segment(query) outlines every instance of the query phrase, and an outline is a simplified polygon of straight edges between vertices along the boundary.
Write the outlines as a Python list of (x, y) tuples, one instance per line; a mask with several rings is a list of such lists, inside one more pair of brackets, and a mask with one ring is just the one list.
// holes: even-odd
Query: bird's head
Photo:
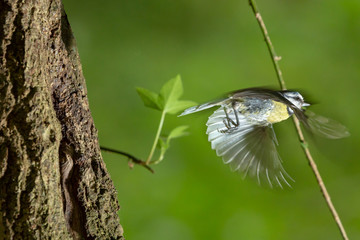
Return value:
[(301, 109), (302, 109), (302, 107), (310, 106), (310, 104), (305, 102), (303, 97), (299, 92), (291, 91), (284, 91), (283, 90), (282, 95), (294, 105), (298, 108)]

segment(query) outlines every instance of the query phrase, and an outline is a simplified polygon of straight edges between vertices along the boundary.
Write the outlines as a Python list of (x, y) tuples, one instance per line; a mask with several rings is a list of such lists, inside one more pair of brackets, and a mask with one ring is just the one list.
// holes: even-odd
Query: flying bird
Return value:
[(261, 88), (249, 88), (232, 92), (226, 98), (210, 102), (189, 108), (178, 116), (182, 116), (197, 112), (214, 107), (219, 107), (209, 118), (206, 124), (207, 128), (208, 139), (211, 143), (212, 149), (216, 150), (216, 154), (223, 159), (224, 163), (230, 165), (231, 170), (241, 172), (244, 177), (249, 176), (256, 178), (259, 184), (267, 183), (270, 187), (277, 186), (281, 187), (285, 184), (291, 187), (289, 180), (294, 181), (285, 170), (282, 165), (282, 162), (276, 148), (278, 142), (272, 125), (287, 119), (294, 114), (305, 127), (309, 131), (317, 135), (332, 139), (336, 139), (350, 136), (347, 128), (335, 121), (315, 114), (305, 109), (311, 104), (305, 102), (303, 97), (298, 91), (278, 91)]

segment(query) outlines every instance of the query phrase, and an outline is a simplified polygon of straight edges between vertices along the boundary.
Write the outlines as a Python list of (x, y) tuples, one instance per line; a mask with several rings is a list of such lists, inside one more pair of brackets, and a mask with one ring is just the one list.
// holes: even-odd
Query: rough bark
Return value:
[(97, 138), (97, 134), (89, 108), (85, 83), (76, 46), (69, 23), (60, 0), (0, 0), (0, 212), (0, 239), (122, 239), (123, 233), (117, 213), (119, 208), (116, 192), (102, 159)]

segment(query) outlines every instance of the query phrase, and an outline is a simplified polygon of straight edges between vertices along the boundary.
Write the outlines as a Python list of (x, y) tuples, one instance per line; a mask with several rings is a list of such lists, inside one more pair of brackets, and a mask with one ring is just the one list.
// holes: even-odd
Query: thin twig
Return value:
[(104, 151), (111, 152), (113, 153), (120, 154), (127, 157), (132, 163), (143, 166), (144, 167), (150, 171), (152, 173), (154, 173), (154, 171), (151, 167), (150, 168), (146, 162), (139, 159), (125, 152), (108, 148), (106, 147), (100, 146), (100, 149)]
[[(330, 195), (327, 190), (321, 176), (316, 164), (312, 157), (303, 133), (300, 126), (299, 120), (294, 116), (293, 118), (301, 145), (303, 149), (310, 166), (316, 178), (321, 191), (324, 198), (335, 221), (339, 229), (344, 240), (348, 240), (346, 232), (343, 226), (340, 218), (331, 200)], [(270, 54), (277, 75), (278, 81), (280, 85), (282, 90), (286, 90), (286, 88), (278, 62), (282, 57), (277, 56), (275, 50), (271, 41), (267, 30), (265, 24), (257, 7), (255, 0), (249, 0), (249, 3), (261, 29)]]
[(159, 140), (159, 139), (163, 125), (165, 118), (166, 113), (163, 109), (159, 124), (157, 132), (154, 140), (153, 145), (150, 152), (148, 157), (146, 161), (146, 164), (149, 165), (153, 156), (154, 153)]

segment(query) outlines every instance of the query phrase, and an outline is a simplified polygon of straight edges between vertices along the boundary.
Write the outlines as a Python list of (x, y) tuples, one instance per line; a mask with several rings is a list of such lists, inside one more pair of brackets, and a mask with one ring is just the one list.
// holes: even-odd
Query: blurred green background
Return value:
[[(125, 151), (145, 159), (150, 150), (161, 113), (144, 107), (135, 90), (137, 85), (157, 92), (167, 80), (181, 73), (185, 91), (183, 99), (205, 102), (232, 90), (257, 86), (278, 86), (275, 73), (259, 28), (246, 0), (188, 0), (168, 1), (162, 0), (76, 1), (64, 0), (64, 5), (76, 39), (86, 79), (91, 110), (98, 130), (101, 145)], [(119, 214), (126, 238), (130, 240), (155, 239), (225, 239), (340, 239), (340, 235), (322, 196), (298, 142), (292, 121), (277, 124), (276, 131), (280, 145), (279, 150), (286, 170), (296, 180), (292, 190), (266, 189), (260, 187), (250, 179), (242, 180), (239, 174), (233, 173), (211, 149), (207, 139), (205, 122), (212, 111), (208, 111), (184, 117), (168, 116), (164, 128), (165, 133), (178, 125), (189, 125), (189, 136), (174, 140), (163, 162), (154, 167), (156, 173), (152, 174), (138, 165), (132, 171), (128, 168), (126, 158), (103, 152), (104, 159), (116, 187), (121, 208)], [(283, 57), (280, 63), (288, 87), (303, 90), (318, 104), (311, 108), (318, 113), (336, 119), (347, 126), (352, 134), (350, 138), (334, 141), (323, 139), (311, 140), (311, 149), (350, 239), (360, 239), (360, 165), (359, 161), (360, 145), (359, 105), (360, 101), (360, 4), (359, 0), (295, 1), (276, 0), (272, 1), (260, 0), (258, 4), (278, 54)]]

